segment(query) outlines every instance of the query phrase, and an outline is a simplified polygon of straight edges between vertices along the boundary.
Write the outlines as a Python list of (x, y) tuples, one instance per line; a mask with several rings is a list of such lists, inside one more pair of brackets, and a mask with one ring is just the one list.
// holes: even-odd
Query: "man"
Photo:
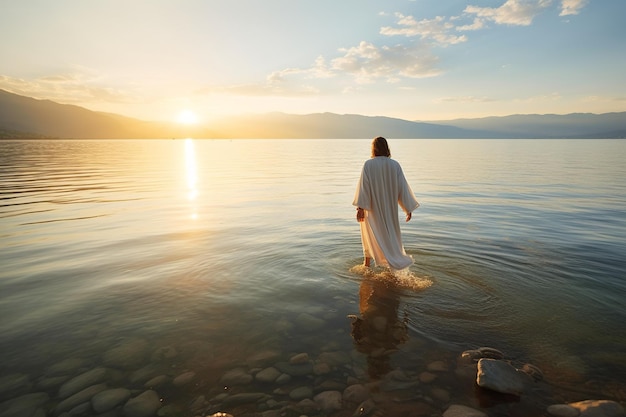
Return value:
[(405, 178), (400, 164), (392, 159), (386, 139), (382, 137), (376, 137), (372, 143), (372, 157), (364, 164), (354, 198), (353, 205), (357, 207), (357, 220), (360, 224), (365, 266), (370, 267), (372, 257), (378, 266), (384, 266), (399, 270), (406, 268), (413, 263), (412, 258), (406, 254), (402, 243), (397, 209), (398, 203), (406, 214), (406, 222), (411, 219), (412, 213), (419, 205), (410, 187)]

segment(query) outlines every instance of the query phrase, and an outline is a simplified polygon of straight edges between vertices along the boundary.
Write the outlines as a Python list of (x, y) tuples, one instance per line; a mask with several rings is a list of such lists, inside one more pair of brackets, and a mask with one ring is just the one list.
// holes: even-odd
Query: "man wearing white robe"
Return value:
[(376, 265), (389, 267), (396, 270), (400, 270), (408, 267), (413, 263), (413, 259), (405, 252), (402, 242), (398, 214), (398, 204), (406, 214), (407, 223), (411, 218), (413, 212), (419, 205), (409, 185), (406, 180), (400, 165), (397, 161), (391, 159), (389, 149), (385, 139), (381, 137), (374, 139), (372, 145), (372, 158), (365, 162), (361, 174), (352, 205), (357, 206), (357, 219), (360, 223), (362, 244), (365, 260), (364, 264), (369, 267), (371, 258), (375, 260)]

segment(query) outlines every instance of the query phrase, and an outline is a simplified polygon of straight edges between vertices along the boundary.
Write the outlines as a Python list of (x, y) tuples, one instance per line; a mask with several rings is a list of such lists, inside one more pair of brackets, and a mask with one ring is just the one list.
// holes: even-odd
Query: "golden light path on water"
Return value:
[(191, 211), (190, 219), (196, 220), (198, 217), (196, 200), (197, 201), (199, 195), (198, 188), (198, 173), (196, 159), (196, 154), (193, 139), (187, 138), (185, 141), (185, 162), (187, 190), (187, 199), (190, 203)]

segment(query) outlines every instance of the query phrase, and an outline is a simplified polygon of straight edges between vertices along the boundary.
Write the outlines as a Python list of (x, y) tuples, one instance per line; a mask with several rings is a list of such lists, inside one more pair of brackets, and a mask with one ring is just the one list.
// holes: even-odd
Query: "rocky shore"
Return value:
[(228, 369), (182, 369), (179, 360), (180, 352), (177, 346), (152, 346), (146, 339), (124, 339), (105, 351), (99, 363), (78, 357), (65, 359), (42, 370), (39, 374), (13, 373), (0, 377), (0, 417), (62, 417), (79, 416), (127, 417), (222, 416), (246, 417), (355, 416), (414, 416), (481, 417), (500, 415), (563, 417), (625, 417), (623, 405), (614, 400), (586, 399), (565, 403), (553, 402), (550, 386), (540, 369), (530, 363), (516, 367), (497, 349), (483, 348), (461, 352), (458, 357), (389, 369), (373, 378), (371, 370), (395, 352), (383, 349), (368, 352), (364, 361), (363, 352), (334, 350), (332, 343), (314, 356), (306, 352), (261, 351)]

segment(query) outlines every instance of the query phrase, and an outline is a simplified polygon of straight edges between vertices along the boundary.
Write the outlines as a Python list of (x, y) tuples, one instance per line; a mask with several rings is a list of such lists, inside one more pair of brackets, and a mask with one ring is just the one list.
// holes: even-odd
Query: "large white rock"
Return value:
[(476, 382), (481, 387), (493, 390), (501, 393), (519, 395), (523, 393), (525, 384), (524, 381), (524, 375), (507, 362), (493, 359), (479, 359), (477, 370), (477, 377)]

